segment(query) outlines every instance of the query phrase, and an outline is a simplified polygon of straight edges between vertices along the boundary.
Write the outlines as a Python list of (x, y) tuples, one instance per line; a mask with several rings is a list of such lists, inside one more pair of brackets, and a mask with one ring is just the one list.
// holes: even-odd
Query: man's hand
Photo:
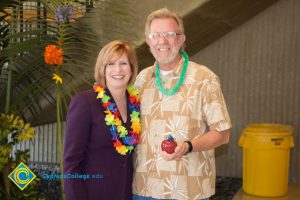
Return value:
[[(210, 150), (215, 148), (223, 144), (225, 144), (229, 142), (230, 134), (230, 129), (222, 131), (215, 131), (215, 130), (207, 132), (207, 133), (201, 136), (196, 137), (191, 140), (193, 147), (193, 151), (197, 152)], [(189, 147), (187, 143), (183, 141), (179, 142), (178, 143), (176, 149), (175, 147), (175, 152), (171, 154), (169, 154), (161, 150), (161, 154), (164, 159), (168, 161), (173, 160), (180, 160), (183, 155), (187, 152)]]
[(185, 142), (182, 141), (177, 143), (177, 147), (175, 148), (175, 152), (171, 154), (166, 153), (168, 152), (162, 151), (161, 150), (161, 155), (163, 158), (164, 159), (168, 161), (173, 160), (180, 160), (183, 155), (188, 151), (188, 144)]

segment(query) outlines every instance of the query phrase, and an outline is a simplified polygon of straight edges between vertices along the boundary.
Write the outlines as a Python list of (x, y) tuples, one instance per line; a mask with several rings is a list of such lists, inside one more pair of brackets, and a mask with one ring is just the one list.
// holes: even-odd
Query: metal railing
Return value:
[[(20, 143), (14, 146), (12, 153), (12, 156), (18, 150), (24, 150), (28, 149), (29, 151), (30, 157), (29, 162), (32, 163), (44, 165), (59, 165), (59, 148), (57, 138), (57, 132), (56, 123), (51, 123), (53, 124), (48, 124), (36, 127), (36, 136), (34, 139)], [(62, 123), (62, 133), (65, 133), (64, 132), (65, 128), (65, 123), (66, 122)], [(64, 134), (62, 136), (62, 138), (64, 138), (63, 136)]]

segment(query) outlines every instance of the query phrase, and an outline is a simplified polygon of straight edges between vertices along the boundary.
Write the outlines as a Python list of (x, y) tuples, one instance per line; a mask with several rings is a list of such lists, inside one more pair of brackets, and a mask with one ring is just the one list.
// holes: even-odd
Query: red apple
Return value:
[(163, 140), (161, 144), (162, 151), (164, 151), (170, 154), (174, 153), (175, 149), (177, 145), (176, 141), (174, 139), (170, 134), (166, 139), (167, 140)]

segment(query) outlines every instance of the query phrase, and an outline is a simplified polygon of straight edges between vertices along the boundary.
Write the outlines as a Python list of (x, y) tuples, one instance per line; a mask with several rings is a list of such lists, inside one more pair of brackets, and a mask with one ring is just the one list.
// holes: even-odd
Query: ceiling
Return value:
[[(211, 0), (195, 8), (185, 15), (183, 18), (185, 29), (186, 39), (186, 50), (190, 56), (191, 56), (200, 51), (210, 44), (214, 42), (226, 34), (258, 14), (265, 9), (280, 0)], [(150, 52), (146, 43), (144, 43), (137, 48), (139, 60), (139, 64), (140, 70), (144, 68), (153, 64), (154, 60)]]

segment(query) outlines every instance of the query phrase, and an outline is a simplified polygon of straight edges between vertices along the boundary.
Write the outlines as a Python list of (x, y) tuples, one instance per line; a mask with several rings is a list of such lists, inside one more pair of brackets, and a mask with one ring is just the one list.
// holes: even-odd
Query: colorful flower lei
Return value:
[(137, 89), (133, 85), (127, 88), (129, 95), (129, 104), (130, 116), (131, 126), (129, 132), (122, 124), (122, 122), (119, 117), (120, 113), (117, 108), (116, 104), (109, 101), (112, 98), (105, 94), (105, 89), (101, 85), (96, 83), (93, 87), (94, 91), (98, 94), (96, 99), (100, 99), (102, 106), (104, 109), (106, 125), (110, 126), (109, 130), (110, 130), (116, 151), (122, 155), (126, 155), (127, 153), (131, 153), (139, 142), (140, 138), (139, 134), (141, 129), (140, 114), (140, 97)]

